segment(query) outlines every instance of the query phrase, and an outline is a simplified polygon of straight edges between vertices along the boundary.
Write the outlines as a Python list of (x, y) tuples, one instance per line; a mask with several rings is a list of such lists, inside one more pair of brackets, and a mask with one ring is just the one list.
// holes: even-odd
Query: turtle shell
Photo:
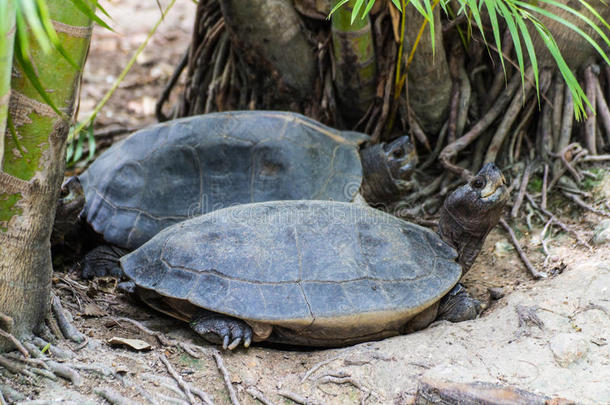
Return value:
[(188, 220), (165, 229), (144, 245), (120, 260), (124, 273), (140, 287), (170, 298), (187, 301), (194, 306), (242, 319), (250, 323), (264, 323), (278, 326), (289, 339), (277, 339), (302, 344), (333, 344), (333, 338), (339, 344), (398, 334), (408, 320), (436, 302), (457, 283), (461, 275), (461, 268), (456, 261), (457, 253), (432, 231), (372, 208), (355, 204), (326, 201), (276, 201), (231, 207)]
[(132, 250), (143, 244), (162, 229), (184, 219), (236, 204), (276, 200), (315, 199), (322, 200), (352, 201), (363, 179), (358, 145), (366, 139), (366, 135), (354, 132), (335, 130), (298, 114), (266, 111), (246, 111), (209, 114), (181, 119), (140, 130), (102, 154), (79, 178), (84, 189), (86, 201), (82, 216), (108, 243)]

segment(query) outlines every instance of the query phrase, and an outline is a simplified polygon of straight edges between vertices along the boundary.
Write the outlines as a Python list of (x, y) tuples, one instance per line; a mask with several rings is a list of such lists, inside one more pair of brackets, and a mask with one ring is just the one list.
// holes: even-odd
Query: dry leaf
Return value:
[(97, 305), (93, 303), (87, 303), (83, 312), (84, 317), (85, 316), (94, 317), (99, 317), (107, 315), (107, 312), (102, 309)]
[(127, 346), (135, 350), (140, 351), (147, 350), (151, 350), (152, 346), (148, 343), (142, 340), (136, 339), (132, 339), (117, 337), (113, 337), (107, 341), (108, 343), (114, 346)]

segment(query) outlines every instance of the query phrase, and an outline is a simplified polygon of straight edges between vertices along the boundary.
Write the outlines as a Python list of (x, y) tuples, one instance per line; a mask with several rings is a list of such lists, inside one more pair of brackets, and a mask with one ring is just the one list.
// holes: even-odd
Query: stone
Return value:
[(558, 365), (565, 368), (570, 366), (571, 364), (584, 357), (589, 350), (589, 343), (582, 337), (575, 333), (561, 333), (550, 339), (549, 346)]
[(605, 219), (600, 222), (594, 231), (594, 235), (592, 240), (595, 245), (600, 245), (606, 243), (610, 240), (610, 219)]

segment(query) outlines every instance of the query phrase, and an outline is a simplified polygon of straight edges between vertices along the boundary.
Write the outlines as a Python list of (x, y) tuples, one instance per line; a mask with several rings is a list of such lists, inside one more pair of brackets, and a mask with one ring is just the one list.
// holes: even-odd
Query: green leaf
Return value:
[[(506, 68), (504, 62), (504, 57), (502, 53), (500, 33), (500, 29), (497, 18), (496, 12), (495, 1), (491, 0), (483, 0), (484, 3), (488, 11), (488, 14), (492, 28), (496, 45), (500, 58), (503, 70), (506, 71)], [(522, 78), (523, 81), (523, 75)]]
[(343, 0), (339, 1), (336, 6), (332, 8), (328, 16), (327, 15), (327, 19), (331, 19), (330, 18), (334, 12), (340, 8), (343, 5), (349, 1), (350, 0)]
[(50, 16), (45, 0), (36, 0), (37, 2), (38, 10), (41, 22), (45, 29), (46, 34), (53, 46), (64, 58), (64, 59), (78, 71), (80, 71), (80, 67), (71, 57), (65, 49), (61, 43), (50, 18)]
[(356, 0), (356, 2), (352, 11), (351, 18), (351, 24), (353, 24), (364, 2), (364, 0)]
[[(535, 48), (528, 29), (525, 23), (523, 18), (516, 17), (515, 20), (518, 26), (526, 46), (530, 59), (530, 61), (536, 83), (537, 96), (539, 97), (539, 81), (537, 57), (535, 52)], [(521, 69), (522, 73), (523, 71), (522, 67)]]
[(368, 14), (373, 6), (375, 2), (375, 0), (369, 0), (369, 1), (363, 13), (361, 18), (364, 19)]
[(399, 0), (392, 0), (392, 2), (397, 9), (402, 12), (403, 11)]
[(17, 26), (17, 30), (16, 34), (18, 46), (15, 47), (15, 59), (22, 68), (26, 76), (43, 100), (62, 118), (67, 119), (64, 114), (57, 108), (45, 90), (38, 78), (27, 52), (29, 47), (27, 40), (27, 35), (24, 18), (20, 13), (16, 13)]
[(76, 143), (75, 149), (74, 151), (73, 162), (75, 162), (79, 161), (82, 156), (84, 140), (86, 135), (82, 133), (78, 135), (78, 139)]
[(33, 0), (22, 0), (15, 3), (19, 6), (17, 6), (17, 14), (24, 17), (34, 36), (43, 51), (46, 53), (50, 52), (51, 46), (48, 36), (47, 36), (39, 17), (36, 6)]
[(43, 354), (48, 351), (51, 345), (51, 343), (48, 343), (42, 348), (41, 353), (43, 353)]
[(84, 0), (68, 0), (85, 15), (92, 20), (96, 22), (101, 26), (109, 30), (114, 32), (114, 30), (98, 17), (95, 13)]
[[(610, 60), (597, 43), (592, 38), (576, 25), (565, 19), (557, 16), (554, 14), (544, 9), (539, 7), (533, 6), (525, 2), (519, 1), (515, 3), (524, 8), (536, 12), (556, 21), (562, 24), (571, 29), (577, 33), (593, 46), (606, 62), (608, 64), (610, 64)], [(549, 45), (545, 40), (545, 43), (548, 47)]]
[[(607, 45), (610, 45), (610, 41), (604, 32), (592, 21), (587, 17), (573, 8), (567, 5), (561, 3), (554, 0), (539, 0), (542, 2), (553, 5), (566, 11), (572, 14), (577, 17), (583, 21), (593, 29), (603, 38)], [(605, 22), (598, 13), (599, 18), (605, 23)], [(608, 26), (607, 22), (605, 25)]]
[(94, 133), (93, 122), (92, 122), (87, 131), (88, 144), (89, 152), (88, 156), (86, 160), (88, 161), (93, 159), (95, 154), (96, 149), (96, 145)]

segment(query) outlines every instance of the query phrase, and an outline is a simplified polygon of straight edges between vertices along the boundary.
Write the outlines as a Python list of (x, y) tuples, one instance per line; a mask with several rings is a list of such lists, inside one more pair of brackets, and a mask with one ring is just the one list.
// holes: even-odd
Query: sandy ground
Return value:
[[(258, 346), (220, 354), (190, 331), (185, 324), (161, 315), (128, 296), (115, 292), (112, 282), (84, 283), (73, 273), (56, 273), (54, 288), (77, 326), (88, 338), (85, 346), (64, 341), (50, 348), (51, 357), (80, 371), (81, 383), (15, 375), (0, 368), (0, 381), (21, 394), (4, 395), (9, 402), (30, 403), (109, 403), (94, 391), (110, 389), (134, 403), (183, 404), (191, 401), (163, 362), (165, 356), (181, 379), (212, 397), (215, 404), (232, 403), (229, 386), (240, 403), (255, 404), (254, 392), (264, 396), (271, 403), (293, 403), (279, 393), (298, 395), (308, 403), (410, 403), (421, 378), (459, 382), (484, 381), (587, 404), (610, 403), (610, 358), (608, 340), (610, 333), (610, 244), (597, 245), (590, 249), (576, 244), (573, 237), (560, 232), (548, 240), (551, 259), (546, 261), (540, 243), (541, 224), (530, 230), (519, 224), (517, 234), (534, 264), (551, 276), (536, 282), (527, 273), (503, 231), (498, 228), (487, 239), (482, 253), (464, 281), (470, 291), (489, 305), (481, 318), (458, 324), (440, 323), (414, 334), (332, 350), (299, 350)], [(195, 3), (178, 1), (130, 73), (96, 120), (96, 128), (132, 127), (154, 123), (154, 103), (189, 42)], [(85, 118), (108, 89), (160, 15), (155, 2), (112, 1), (108, 4), (118, 35), (96, 28), (84, 77), (79, 119)], [(559, 208), (557, 214), (587, 242), (602, 218), (570, 208)], [(142, 352), (107, 343), (113, 337), (141, 339), (151, 346)], [(602, 198), (610, 199), (610, 174), (596, 190)], [(146, 333), (122, 318), (132, 319), (162, 335), (161, 339)], [(493, 301), (489, 298), (488, 288), (501, 288), (505, 297)], [(217, 359), (222, 359), (227, 374), (225, 380)], [(196, 394), (193, 403), (204, 403)]]

